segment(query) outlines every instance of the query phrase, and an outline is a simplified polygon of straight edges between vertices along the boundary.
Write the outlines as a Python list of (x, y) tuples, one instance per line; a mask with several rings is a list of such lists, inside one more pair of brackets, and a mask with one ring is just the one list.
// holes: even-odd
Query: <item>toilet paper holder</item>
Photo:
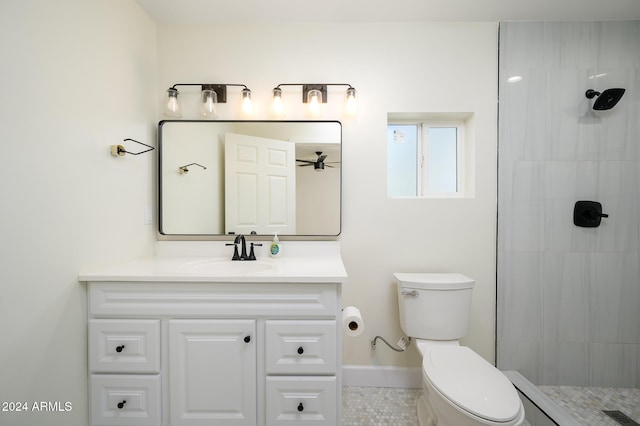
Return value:
[(363, 321), (362, 316), (359, 309), (353, 306), (349, 306), (342, 309), (342, 325), (344, 333), (348, 336), (353, 337), (359, 336), (363, 331), (364, 325)]

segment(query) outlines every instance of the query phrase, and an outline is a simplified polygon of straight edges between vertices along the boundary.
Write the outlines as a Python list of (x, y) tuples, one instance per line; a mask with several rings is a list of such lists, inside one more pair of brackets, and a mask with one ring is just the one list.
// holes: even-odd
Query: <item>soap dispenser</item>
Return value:
[(280, 243), (276, 232), (269, 248), (269, 253), (271, 257), (279, 257), (281, 252), (281, 250)]

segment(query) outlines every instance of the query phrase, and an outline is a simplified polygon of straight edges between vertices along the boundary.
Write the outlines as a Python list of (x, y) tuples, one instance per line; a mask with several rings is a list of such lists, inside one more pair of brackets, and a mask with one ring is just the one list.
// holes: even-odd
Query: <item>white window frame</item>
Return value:
[[(387, 125), (416, 125), (418, 137), (416, 162), (417, 174), (417, 195), (408, 197), (398, 197), (392, 196), (392, 198), (465, 198), (465, 122), (460, 120), (390, 120)], [(428, 184), (428, 174), (426, 168), (430, 154), (429, 128), (456, 128), (456, 191), (447, 193), (427, 192)]]
[[(424, 151), (420, 171), (420, 175), (423, 182), (424, 188), (419, 191), (422, 197), (453, 198), (464, 197), (464, 123), (459, 121), (424, 121), (419, 123), (420, 135), (420, 146)], [(429, 187), (428, 176), (426, 166), (431, 151), (430, 147), (429, 128), (456, 128), (456, 192), (442, 193), (428, 192), (425, 190)]]

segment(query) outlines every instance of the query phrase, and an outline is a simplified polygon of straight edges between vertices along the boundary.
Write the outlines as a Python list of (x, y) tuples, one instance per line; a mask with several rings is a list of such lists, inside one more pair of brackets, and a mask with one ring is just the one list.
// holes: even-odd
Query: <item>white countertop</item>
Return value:
[(311, 283), (324, 282), (343, 283), (347, 278), (347, 274), (339, 252), (339, 242), (288, 242), (282, 247), (288, 251), (277, 258), (270, 258), (267, 254), (265, 246), (256, 248), (257, 261), (230, 261), (234, 248), (224, 246), (224, 243), (166, 242), (155, 251), (161, 255), (139, 259), (94, 270), (83, 271), (79, 275), (79, 281), (95, 282), (102, 281), (169, 282), (235, 282), (264, 283), (307, 282)]

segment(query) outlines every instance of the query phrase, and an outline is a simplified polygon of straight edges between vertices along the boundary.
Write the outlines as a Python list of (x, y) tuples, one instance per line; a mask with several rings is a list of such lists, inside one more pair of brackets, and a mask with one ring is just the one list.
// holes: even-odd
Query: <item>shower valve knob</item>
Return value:
[(601, 219), (609, 217), (609, 215), (602, 212), (602, 204), (595, 201), (588, 201), (585, 200), (581, 201), (576, 201), (574, 208), (574, 225), (582, 227), (598, 227), (601, 223)]

